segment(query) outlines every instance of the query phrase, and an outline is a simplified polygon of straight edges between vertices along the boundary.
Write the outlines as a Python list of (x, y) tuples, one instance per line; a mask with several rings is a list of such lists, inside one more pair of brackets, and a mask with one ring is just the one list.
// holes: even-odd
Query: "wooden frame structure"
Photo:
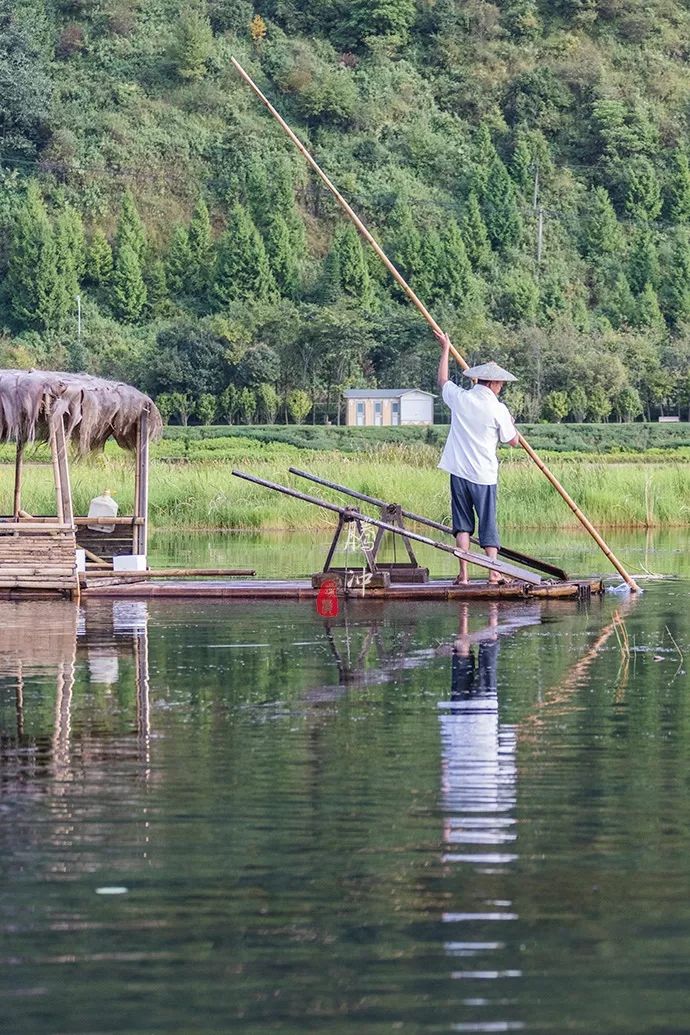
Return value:
[[(84, 549), (87, 560), (100, 571), (113, 571), (113, 557), (123, 554), (146, 556), (147, 545), (149, 440), (160, 432), (161, 418), (151, 399), (129, 386), (81, 375), (34, 371), (0, 371), (0, 441), (16, 441), (12, 515), (0, 518), (0, 596), (56, 593), (79, 598), (78, 548)], [(134, 515), (102, 518), (74, 515), (68, 455), (71, 442), (81, 454), (100, 448), (111, 435), (122, 446), (135, 452)], [(56, 499), (56, 516), (34, 516), (21, 508), (26, 446), (36, 439), (48, 441)]]

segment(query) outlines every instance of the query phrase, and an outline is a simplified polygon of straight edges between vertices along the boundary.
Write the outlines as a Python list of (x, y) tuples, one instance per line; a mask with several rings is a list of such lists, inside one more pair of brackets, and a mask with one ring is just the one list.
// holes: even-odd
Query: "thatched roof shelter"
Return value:
[(163, 426), (158, 409), (148, 396), (129, 385), (84, 374), (77, 374), (55, 371), (23, 370), (0, 370), (0, 442), (15, 441), (20, 445), (49, 438), (50, 422), (63, 417), (65, 435), (82, 455), (102, 448), (109, 437), (113, 437), (120, 446), (127, 449), (136, 449), (138, 424), (142, 415), (147, 414), (147, 431), (149, 440), (158, 437)]

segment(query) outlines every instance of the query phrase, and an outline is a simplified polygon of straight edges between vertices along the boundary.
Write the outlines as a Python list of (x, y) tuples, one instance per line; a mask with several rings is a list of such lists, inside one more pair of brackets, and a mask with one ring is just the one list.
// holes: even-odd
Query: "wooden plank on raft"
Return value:
[(46, 537), (55, 535), (56, 533), (73, 532), (73, 526), (61, 520), (54, 521), (54, 523), (44, 523), (23, 521), (4, 520), (0, 519), (0, 534), (28, 533), (31, 532), (45, 535)]
[[(90, 526), (94, 524), (101, 525), (129, 526), (143, 523), (143, 519), (132, 516), (123, 515), (117, 516), (101, 516), (91, 517), (80, 515), (74, 517), (73, 522), (77, 526)], [(15, 515), (15, 520), (19, 519), (26, 521), (43, 524), (56, 522), (56, 517), (47, 515), (30, 515), (26, 511), (20, 510), (19, 515)]]
[(133, 516), (98, 516), (94, 517), (82, 516), (78, 516), (74, 518), (74, 524), (79, 528), (82, 526), (103, 525), (108, 526), (112, 525), (117, 526), (132, 526), (139, 525), (144, 523), (144, 519)]
[(110, 570), (88, 571), (87, 579), (95, 578), (100, 579), (137, 579), (141, 580), (150, 579), (219, 577), (250, 577), (255, 575), (255, 570), (246, 568), (192, 569), (179, 569), (150, 569), (145, 572), (114, 572)]

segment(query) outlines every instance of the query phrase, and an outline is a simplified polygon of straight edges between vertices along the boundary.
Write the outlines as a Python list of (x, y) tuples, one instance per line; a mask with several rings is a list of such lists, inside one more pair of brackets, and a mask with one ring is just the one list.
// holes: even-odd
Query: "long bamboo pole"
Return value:
[[(231, 56), (231, 62), (240, 76), (252, 90), (283, 129), (311, 167), (333, 195), (339, 205), (351, 220), (402, 289), (435, 333), (443, 334), (442, 329), (384, 252), (378, 243), (358, 216), (282, 117), (235, 58)], [(638, 591), (639, 587), (610, 549), (601, 536), (558, 480), (532, 448), (522, 434), (518, 432), (519, 444), (548, 479), (633, 592)], [(450, 350), (463, 371), (470, 366), (451, 343)]]

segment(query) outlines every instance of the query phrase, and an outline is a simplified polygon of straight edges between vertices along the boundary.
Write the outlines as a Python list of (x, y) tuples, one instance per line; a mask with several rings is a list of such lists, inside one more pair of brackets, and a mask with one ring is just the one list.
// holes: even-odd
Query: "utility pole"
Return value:
[(539, 277), (542, 258), (543, 244), (544, 214), (544, 209), (539, 203), (539, 163), (537, 158), (534, 164), (533, 206), (533, 210), (537, 217), (536, 266), (537, 264), (536, 274), (537, 278)]

